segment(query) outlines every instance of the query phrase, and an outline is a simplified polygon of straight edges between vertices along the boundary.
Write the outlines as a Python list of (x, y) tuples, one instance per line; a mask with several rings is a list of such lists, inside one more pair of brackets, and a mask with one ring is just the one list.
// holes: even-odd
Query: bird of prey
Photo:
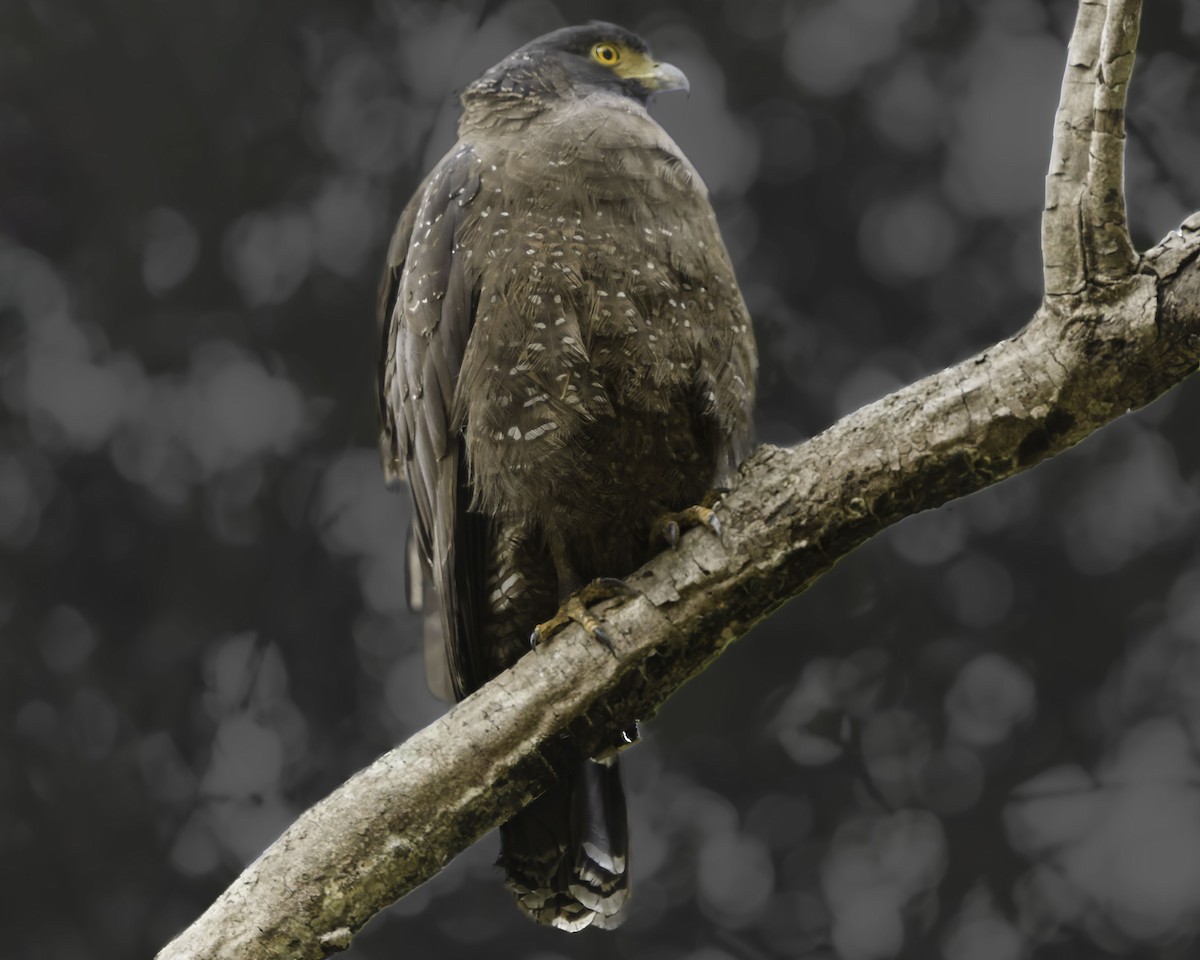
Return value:
[[(594, 23), (552, 32), (516, 50), (464, 90), (458, 142), (424, 179), (401, 216), (390, 245), (380, 296), (381, 351), (378, 375), (382, 459), (388, 481), (407, 480), (413, 506), (408, 584), (410, 605), (425, 614), (427, 674), (433, 692), (460, 700), (507, 667), (568, 617), (604, 641), (604, 629), (574, 593), (597, 578), (625, 578), (677, 535), (679, 524), (714, 522), (705, 495), (725, 486), (751, 446), (756, 351), (750, 321), (704, 185), (691, 163), (645, 109), (651, 94), (689, 86), (680, 69), (654, 60), (644, 39), (613, 24)], [(538, 922), (569, 930), (617, 925), (627, 900), (629, 856), (625, 803), (614, 752), (597, 761), (585, 758), (501, 829), (501, 862), (521, 909)]]

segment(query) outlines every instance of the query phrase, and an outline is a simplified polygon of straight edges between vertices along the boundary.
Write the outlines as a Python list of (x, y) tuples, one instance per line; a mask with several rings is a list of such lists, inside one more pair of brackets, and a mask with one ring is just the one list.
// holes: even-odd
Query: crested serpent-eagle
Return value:
[[(714, 519), (699, 503), (726, 483), (751, 446), (756, 351), (750, 321), (704, 185), (690, 161), (645, 109), (654, 92), (688, 88), (681, 70), (655, 61), (643, 39), (613, 24), (595, 23), (551, 32), (512, 53), (464, 90), (458, 142), (426, 177), (405, 209), (391, 241), (380, 297), (381, 349), (379, 376), (382, 457), (388, 481), (406, 479), (413, 504), (408, 581), (410, 604), (425, 613), (427, 676), (435, 693), (460, 700), (509, 665), (566, 618), (576, 619), (604, 642), (603, 627), (572, 594), (596, 578), (625, 578), (677, 533), (677, 522)], [(628, 897), (628, 832), (614, 751), (599, 760), (583, 758), (501, 829), (501, 862), (520, 907), (537, 921), (570, 930), (617, 925)]]

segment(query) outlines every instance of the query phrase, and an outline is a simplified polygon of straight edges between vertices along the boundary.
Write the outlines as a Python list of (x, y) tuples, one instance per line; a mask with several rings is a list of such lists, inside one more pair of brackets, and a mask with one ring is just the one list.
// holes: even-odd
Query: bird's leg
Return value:
[(712, 508), (718, 498), (714, 491), (705, 496), (705, 502), (687, 507), (681, 510), (667, 513), (660, 517), (652, 524), (650, 537), (652, 546), (665, 542), (671, 549), (676, 547), (682, 531), (691, 527), (704, 526), (713, 532), (719, 539), (722, 535), (722, 528), (718, 517)]
[(541, 644), (571, 622), (576, 622), (605, 647), (610, 653), (614, 652), (612, 638), (601, 621), (590, 612), (589, 606), (606, 599), (626, 595), (632, 590), (624, 581), (614, 578), (598, 578), (584, 585), (567, 555), (565, 545), (559, 535), (549, 535), (548, 541), (558, 580), (560, 607), (553, 617), (534, 627), (529, 642), (534, 646)]
[[(536, 646), (546, 641), (555, 633), (572, 622), (576, 622), (615, 656), (612, 639), (601, 621), (590, 612), (588, 607), (602, 600), (628, 595), (634, 591), (624, 580), (609, 577), (597, 578), (584, 585), (569, 558), (563, 541), (558, 535), (550, 535), (548, 541), (557, 576), (561, 604), (554, 616), (534, 628), (530, 638), (531, 645)], [(609, 763), (615, 755), (640, 740), (639, 724), (635, 720), (619, 732), (615, 741), (597, 755), (595, 759)]]
[[(610, 651), (614, 652), (612, 638), (601, 621), (587, 609), (591, 604), (620, 595), (629, 589), (623, 581), (605, 578), (592, 581), (565, 599), (554, 616), (535, 627), (530, 638), (531, 645), (535, 646), (545, 642), (552, 636), (571, 622), (576, 622)], [(611, 584), (620, 584), (622, 589), (615, 589)]]

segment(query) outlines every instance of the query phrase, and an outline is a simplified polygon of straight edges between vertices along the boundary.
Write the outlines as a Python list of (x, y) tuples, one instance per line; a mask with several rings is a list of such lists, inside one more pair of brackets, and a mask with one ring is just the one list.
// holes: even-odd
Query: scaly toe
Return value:
[(553, 617), (535, 627), (530, 636), (530, 646), (535, 647), (541, 645), (571, 622), (578, 623), (593, 638), (615, 656), (615, 650), (612, 636), (603, 623), (588, 610), (588, 604), (629, 592), (633, 589), (620, 580), (613, 578), (603, 578), (591, 582), (578, 593), (568, 598)]
[(672, 550), (677, 546), (682, 530), (691, 527), (704, 526), (720, 539), (724, 533), (719, 518), (711, 508), (701, 505), (693, 505), (679, 511), (667, 514), (657, 520), (652, 526), (651, 535), (652, 542), (665, 542)]

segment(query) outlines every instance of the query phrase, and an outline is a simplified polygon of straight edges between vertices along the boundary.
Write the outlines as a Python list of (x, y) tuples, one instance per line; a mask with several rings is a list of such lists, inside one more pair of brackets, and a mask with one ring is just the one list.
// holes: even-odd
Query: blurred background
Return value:
[[(663, 98), (652, 110), (706, 177), (761, 341), (760, 438), (794, 444), (864, 403), (1020, 329), (1040, 297), (1039, 213), (1072, 0), (662, 0), (458, 2), (293, 0), (10, 0), (0, 7), (0, 410), (0, 938), (5, 956), (100, 960), (149, 956), (195, 916), (302, 810), (443, 710), (425, 691), (416, 620), (405, 612), (401, 591), (406, 502), (384, 491), (374, 446), (375, 284), (391, 225), (422, 174), (452, 144), (459, 89), (510, 50), (544, 31), (597, 16), (637, 29), (691, 77), (692, 97)], [(611, 958), (674, 960), (1155, 957), (1195, 957), (1200, 906), (1200, 390), (1193, 382), (1029, 474), (896, 527), (856, 553), (675, 696), (626, 758), (634, 834), (634, 908), (620, 932), (569, 938), (523, 921), (502, 889), (491, 836), (367, 927), (348, 956)], [(1129, 193), (1135, 241), (1148, 247), (1200, 205), (1200, 5), (1160, 0), (1147, 6), (1130, 104)]]

